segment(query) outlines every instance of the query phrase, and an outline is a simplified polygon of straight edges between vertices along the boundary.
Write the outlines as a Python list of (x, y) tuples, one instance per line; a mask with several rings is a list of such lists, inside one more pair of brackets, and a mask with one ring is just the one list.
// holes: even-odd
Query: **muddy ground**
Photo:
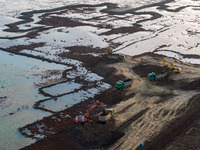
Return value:
[[(75, 150), (96, 149), (124, 150), (137, 149), (194, 149), (200, 149), (199, 138), (199, 127), (200, 113), (199, 109), (200, 69), (198, 65), (187, 64), (171, 58), (166, 58), (173, 62), (176, 67), (180, 67), (183, 71), (179, 74), (170, 72), (168, 76), (163, 80), (158, 82), (150, 82), (147, 78), (148, 73), (153, 72), (158, 73), (170, 71), (170, 66), (163, 66), (162, 60), (164, 57), (160, 55), (156, 55), (152, 53), (147, 53), (133, 57), (126, 56), (125, 61), (119, 61), (109, 60), (106, 55), (103, 55), (106, 49), (96, 48), (90, 46), (86, 47), (82, 46), (64, 47), (70, 52), (62, 52), (57, 55), (63, 59), (74, 59), (83, 62), (83, 67), (85, 67), (90, 71), (104, 77), (103, 81), (113, 86), (92, 98), (77, 104), (63, 111), (50, 113), (54, 114), (18, 129), (25, 137), (36, 139), (37, 142), (21, 149), (26, 150), (33, 150), (40, 149), (44, 150), (65, 149)], [(83, 23), (79, 20), (74, 20), (70, 18), (66, 18), (54, 17), (48, 18), (49, 14), (42, 15), (41, 21), (37, 23), (52, 27), (44, 28), (43, 27), (30, 29), (30, 32), (22, 37), (35, 38), (41, 32), (51, 28), (64, 27), (86, 26), (88, 23)], [(91, 121), (85, 124), (76, 124), (75, 117), (81, 113), (86, 111), (89, 106), (95, 102), (96, 99), (105, 104), (107, 108), (111, 108), (115, 110), (115, 115), (105, 124), (99, 123), (96, 115), (102, 111), (99, 109), (95, 109), (90, 113), (91, 117)], [(130, 33), (143, 31), (139, 23), (147, 20), (145, 19), (134, 24), (134, 28), (130, 27), (113, 29), (109, 26), (103, 26), (111, 30), (102, 34), (106, 35), (111, 35), (117, 33)], [(26, 30), (19, 30), (17, 25), (23, 24), (29, 22), (32, 15), (39, 12), (23, 13), (21, 17), (22, 21), (10, 24), (8, 31), (13, 32), (23, 32)], [(14, 53), (18, 53), (25, 49), (32, 50), (38, 47), (42, 47), (45, 43), (38, 43), (25, 46), (23, 45), (13, 46), (3, 50)], [(133, 83), (131, 87), (120, 90), (114, 90), (114, 83), (119, 80), (124, 80), (127, 78), (133, 79)], [(38, 85), (40, 93), (56, 100), (55, 96), (45, 94), (42, 89), (58, 83), (58, 81), (52, 81), (45, 85)], [(84, 85), (83, 88), (87, 89), (88, 86), (95, 87), (95, 83), (86, 82), (83, 78), (76, 77), (75, 81)], [(66, 75), (78, 67), (74, 65), (70, 65), (73, 69), (63, 72), (59, 83), (67, 81)], [(23, 55), (61, 64), (58, 60), (52, 60), (46, 59), (41, 56), (34, 56), (21, 53)], [(76, 11), (84, 11), (84, 6), (65, 7), (65, 9)], [(39, 106), (45, 100), (41, 100), (34, 105), (34, 109), (39, 109), (45, 111), (50, 111)], [(103, 10), (109, 14), (125, 14), (128, 12), (114, 12), (107, 9)], [(158, 13), (151, 13), (152, 17), (148, 20), (152, 20), (161, 17)], [(167, 10), (166, 2), (154, 5)], [(117, 7), (112, 4), (102, 4), (100, 6)], [(101, 17), (93, 17), (93, 22), (102, 19)], [(116, 46), (120, 43), (111, 43), (112, 46)], [(136, 14), (134, 9), (128, 13)], [(39, 11), (46, 12), (56, 11), (57, 9), (46, 11)], [(97, 56), (90, 55), (91, 53), (100, 54)], [(103, 25), (92, 25), (99, 28)], [(93, 11), (91, 8), (86, 11)], [(60, 8), (58, 10), (65, 10)], [(15, 37), (16, 39), (21, 37)]]
[[(47, 137), (31, 145), (22, 149), (93, 149), (97, 148), (102, 149), (181, 149), (199, 149), (199, 137), (197, 133), (199, 126), (199, 80), (200, 82), (199, 74), (200, 68), (194, 65), (188, 64), (174, 60), (175, 66), (180, 67), (183, 71), (179, 74), (170, 72), (168, 77), (161, 81), (151, 82), (146, 79), (149, 72), (159, 73), (163, 71), (169, 71), (170, 67), (163, 66), (161, 56), (155, 55), (149, 53), (136, 57), (126, 57), (126, 61), (117, 62), (110, 60), (103, 56), (95, 60), (95, 65), (90, 69), (94, 72), (104, 77), (106, 82), (109, 77), (109, 83), (112, 84), (119, 79), (131, 78), (134, 80), (133, 85), (129, 88), (121, 90), (113, 90), (113, 88), (106, 90), (101, 94), (95, 96), (93, 100), (97, 99), (105, 103), (109, 107), (115, 109), (115, 116), (105, 124), (99, 123), (95, 114), (97, 114), (102, 110), (96, 109), (91, 112), (91, 121), (85, 124), (77, 124), (73, 118), (79, 113), (77, 112), (86, 110), (89, 104), (91, 104), (91, 100), (86, 101), (76, 105), (66, 110), (24, 127), (33, 131), (35, 128), (35, 133), (39, 132), (36, 127), (37, 124), (45, 124), (45, 132), (42, 133)], [(65, 114), (70, 114), (70, 117), (65, 118), (61, 117)], [(191, 144), (190, 138), (194, 139)], [(57, 122), (56, 120), (52, 118), (57, 118)], [(25, 135), (30, 137), (32, 135)]]

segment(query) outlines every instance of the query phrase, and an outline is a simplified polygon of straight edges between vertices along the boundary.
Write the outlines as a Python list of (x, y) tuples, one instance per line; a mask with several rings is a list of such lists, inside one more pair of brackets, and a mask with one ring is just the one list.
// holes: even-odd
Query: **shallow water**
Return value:
[[(1, 55), (0, 64), (1, 71), (0, 74), (0, 97), (6, 97), (4, 98), (0, 98), (0, 122), (1, 120), (0, 129), (0, 149), (6, 149), (13, 150), (21, 148), (28, 145), (36, 141), (29, 138), (25, 138), (18, 130), (18, 128), (23, 127), (27, 124), (33, 123), (33, 122), (41, 119), (52, 114), (41, 110), (37, 110), (33, 109), (33, 105), (38, 101), (49, 98), (51, 97), (45, 97), (39, 93), (38, 88), (35, 86), (40, 83), (44, 83), (49, 80), (45, 79), (41, 77), (47, 74), (52, 71), (56, 71), (61, 74), (53, 77), (57, 79), (61, 78), (62, 71), (67, 69), (71, 69), (71, 67), (54, 63), (50, 63), (32, 58), (18, 55), (11, 54), (0, 50), (0, 57)], [(97, 75), (86, 70), (82, 69), (81, 75), (85, 73), (85, 79), (93, 83), (95, 81), (97, 87), (89, 89), (85, 91), (81, 90), (82, 85), (78, 83), (70, 82), (66, 82), (53, 85), (43, 89), (43, 91), (54, 96), (58, 96), (63, 94), (67, 94), (59, 98), (56, 101), (53, 99), (48, 100), (41, 103), (40, 106), (52, 111), (59, 111), (63, 110), (91, 97), (106, 89), (110, 87), (110, 85), (102, 82), (102, 78)], [(52, 79), (52, 75), (48, 78)]]
[(31, 76), (31, 70), (35, 68), (38, 70), (51, 70), (58, 69), (63, 70), (69, 67), (52, 63), (44, 62), (40, 60), (35, 59), (22, 56), (14, 55), (6, 52), (0, 51), (0, 57), (1, 55), (0, 64), (1, 69), (0, 74), (0, 96), (5, 97), (8, 97), (4, 99), (0, 99), (0, 148), (2, 150), (15, 150), (21, 148), (34, 142), (35, 141), (29, 138), (25, 138), (18, 130), (19, 127), (22, 127), (37, 120), (41, 119), (45, 116), (49, 116), (51, 114), (40, 110), (36, 110), (32, 108), (33, 104), (38, 101), (45, 98), (45, 97), (39, 94), (38, 90), (33, 83), (37, 83), (41, 81), (41, 78), (36, 76)]
[(50, 87), (46, 88), (43, 89), (44, 92), (52, 95), (55, 96), (67, 93), (72, 92), (77, 89), (80, 89), (81, 88), (81, 84), (76, 83), (72, 82), (64, 82), (66, 83), (62, 83), (54, 85)]
[(80, 90), (77, 92), (76, 92), (62, 96), (57, 98), (59, 99), (55, 100), (53, 98), (48, 100), (41, 103), (40, 102), (40, 107), (42, 107), (48, 110), (56, 112), (59, 111), (61, 111), (83, 101), (93, 97), (97, 94), (104, 90), (109, 88), (110, 86), (109, 84), (105, 83), (101, 83), (101, 85), (99, 85), (95, 88), (91, 88), (86, 90)]

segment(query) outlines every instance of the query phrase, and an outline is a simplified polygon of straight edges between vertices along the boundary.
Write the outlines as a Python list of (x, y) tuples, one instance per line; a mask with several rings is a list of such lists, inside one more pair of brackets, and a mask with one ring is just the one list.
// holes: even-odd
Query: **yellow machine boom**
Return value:
[(175, 67), (173, 63), (165, 59), (163, 59), (163, 64), (164, 66), (166, 62), (170, 64), (172, 66), (171, 71), (174, 72), (180, 73), (181, 72), (181, 68)]
[(105, 51), (105, 54), (110, 55), (112, 53), (111, 46), (110, 47), (109, 45), (108, 50)]

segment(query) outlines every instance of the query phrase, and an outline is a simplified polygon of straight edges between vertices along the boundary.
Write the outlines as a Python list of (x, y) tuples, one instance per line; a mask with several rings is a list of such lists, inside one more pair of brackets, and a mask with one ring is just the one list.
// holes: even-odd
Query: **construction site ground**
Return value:
[[(34, 85), (39, 89), (38, 93), (47, 98), (35, 102), (33, 108), (41, 111), (48, 112), (52, 115), (32, 123), (19, 128), (20, 133), (29, 138), (36, 139), (35, 143), (21, 149), (25, 150), (94, 150), (98, 149), (119, 150), (142, 149), (153, 150), (200, 149), (200, 70), (200, 66), (165, 57), (155, 52), (165, 49), (170, 52), (175, 49), (182, 48), (188, 52), (176, 58), (183, 59), (187, 58), (199, 60), (199, 56), (189, 52), (193, 49), (197, 50), (200, 43), (190, 42), (197, 38), (198, 42), (198, 28), (199, 23), (198, 14), (199, 6), (196, 0), (189, 3), (185, 1), (180, 1), (169, 0), (151, 4), (128, 10), (119, 9), (115, 4), (109, 3), (105, 3), (97, 5), (81, 5), (69, 6), (46, 10), (41, 10), (22, 13), (19, 21), (7, 25), (6, 32), (24, 33), (22, 35), (14, 37), (0, 37), (5, 41), (1, 46), (1, 50), (15, 54), (26, 56), (53, 63), (65, 65), (71, 68), (62, 72), (58, 79), (53, 80), (48, 78), (59, 72), (55, 70), (49, 70), (41, 77), (47, 79), (47, 82)], [(87, 74), (78, 74), (84, 69), (103, 77), (101, 83), (108, 83), (112, 87), (103, 91), (103, 90), (94, 96), (73, 105), (69, 106), (64, 105), (65, 110), (59, 111), (54, 111), (43, 106), (44, 102), (54, 102), (64, 95), (70, 93), (62, 93), (58, 96), (51, 93), (45, 93), (42, 89), (61, 83), (71, 82), (67, 75), (75, 74), (73, 81), (81, 85), (80, 90), (97, 89), (97, 81), (88, 81), (85, 79)], [(108, 108), (114, 109), (115, 113), (113, 117), (105, 123), (99, 123), (96, 116), (102, 111), (96, 108), (90, 112), (90, 122), (83, 124), (79, 124), (75, 122), (75, 117), (86, 112), (89, 106), (95, 102), (95, 100), (99, 100)], [(101, 42), (111, 45), (116, 52), (123, 52), (120, 47), (124, 49), (128, 48), (133, 51), (134, 57), (126, 56), (124, 61), (109, 60), (107, 55), (103, 55), (106, 49), (106, 45), (100, 47), (99, 38)], [(158, 74), (169, 71), (171, 66), (163, 66), (163, 57), (174, 63), (175, 67), (181, 67), (182, 73), (169, 73), (167, 77), (161, 81), (152, 82), (147, 79), (148, 73), (154, 72)], [(124, 80), (128, 78), (134, 79), (131, 87), (118, 90), (114, 90), (114, 84), (119, 80)], [(78, 38), (74, 37), (71, 29), (77, 33), (81, 29), (80, 35), (86, 33), (86, 35)], [(132, 40), (125, 36), (135, 33), (140, 35), (139, 31), (143, 32), (139, 38), (133, 34)], [(196, 18), (187, 19), (184, 23), (184, 19), (188, 15), (195, 16), (196, 13)], [(184, 28), (180, 35), (175, 32), (178, 28)], [(122, 26), (120, 22), (127, 22), (131, 22), (126, 25)], [(166, 43), (164, 39), (172, 39), (172, 42)], [(166, 35), (159, 44), (156, 41)], [(171, 26), (174, 30), (169, 30), (170, 34), (166, 32)], [(180, 55), (179, 51), (174, 51), (173, 54)], [(72, 62), (78, 60), (81, 65)], [(188, 40), (188, 38), (192, 36), (196, 37)], [(144, 45), (147, 47), (137, 48)], [(98, 7), (102, 7), (100, 12)], [(143, 34), (147, 35), (144, 39)], [(16, 40), (20, 43), (15, 44)], [(133, 49), (128, 47), (132, 45)], [(115, 25), (111, 24), (116, 21)], [(115, 41), (116, 37), (120, 38)], [(64, 36), (60, 39), (60, 35)], [(85, 45), (83, 41), (87, 41)], [(142, 9), (147, 8), (147, 11)], [(39, 16), (34, 19), (34, 16)], [(88, 14), (92, 16), (87, 17)]]
[[(93, 98), (75, 105), (72, 107), (36, 122), (28, 125), (20, 129), (21, 132), (26, 128), (30, 129), (32, 134), (23, 134), (28, 137), (33, 138), (33, 134), (40, 134), (35, 125), (42, 124), (45, 126), (43, 134), (45, 138), (39, 140), (35, 143), (29, 146), (23, 148), (23, 150), (38, 149), (48, 150), (59, 149), (102, 149), (116, 150), (145, 149), (151, 149), (155, 150), (166, 149), (170, 150), (173, 149), (200, 149), (199, 139), (200, 140), (199, 132), (200, 130), (200, 107), (199, 103), (200, 95), (200, 70), (199, 66), (181, 62), (170, 58), (165, 58), (173, 62), (175, 66), (182, 69), (181, 73), (170, 73), (164, 80), (151, 82), (147, 80), (148, 73), (153, 72), (157, 74), (168, 71), (171, 66), (163, 66), (162, 59), (165, 57), (151, 53), (147, 53), (142, 55), (134, 57), (127, 56), (124, 61), (120, 61), (108, 60), (107, 56), (91, 58), (79, 58), (87, 68), (101, 76), (104, 77), (104, 81), (112, 85), (112, 88), (106, 90)], [(111, 108), (115, 110), (114, 116), (104, 124), (98, 122), (97, 115), (101, 111), (95, 108), (90, 114), (92, 120), (87, 123), (83, 124), (77, 124), (73, 118), (81, 112), (85, 112), (94, 99), (105, 103), (107, 108)], [(123, 80), (127, 78), (133, 79), (133, 83), (131, 87), (119, 90), (114, 90), (114, 83), (119, 80)], [(70, 117), (62, 117), (66, 114), (70, 114)], [(56, 122), (53, 118), (57, 118)]]

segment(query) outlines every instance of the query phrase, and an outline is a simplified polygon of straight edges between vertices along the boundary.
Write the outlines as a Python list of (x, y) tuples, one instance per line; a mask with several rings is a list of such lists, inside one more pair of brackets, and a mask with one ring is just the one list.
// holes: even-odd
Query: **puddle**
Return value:
[(79, 90), (78, 92), (70, 94), (65, 95), (61, 97), (58, 97), (57, 101), (52, 98), (52, 99), (45, 101), (44, 102), (40, 103), (39, 107), (42, 107), (48, 110), (56, 112), (59, 111), (61, 111), (74, 105), (75, 104), (80, 103), (80, 102), (88, 99), (94, 97), (94, 95), (95, 95), (106, 89), (107, 89), (111, 86), (110, 85), (106, 83), (98, 82), (96, 88), (91, 88), (87, 90)]
[(71, 82), (65, 82), (67, 83), (63, 83), (51, 86), (47, 88), (45, 88), (42, 90), (46, 93), (50, 94), (54, 96), (56, 96), (67, 93), (72, 92), (77, 89), (80, 89), (82, 85), (77, 83)]

